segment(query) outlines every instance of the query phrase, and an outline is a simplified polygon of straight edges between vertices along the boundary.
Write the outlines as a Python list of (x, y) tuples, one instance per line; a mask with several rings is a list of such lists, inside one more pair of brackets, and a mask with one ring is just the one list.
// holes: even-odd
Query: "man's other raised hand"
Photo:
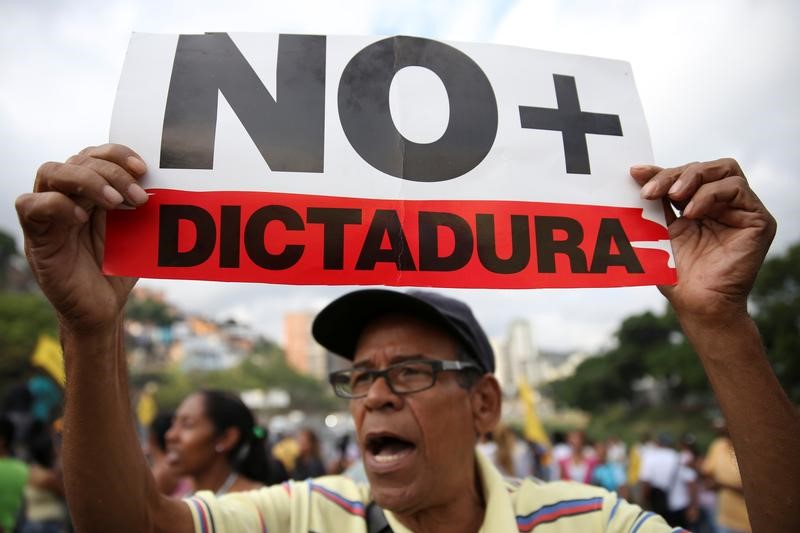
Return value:
[(125, 204), (134, 207), (147, 202), (147, 194), (136, 182), (146, 171), (145, 163), (133, 150), (121, 145), (108, 144), (86, 148), (63, 163), (45, 163), (38, 169), (33, 193), (21, 195), (15, 204), (25, 237), (25, 252), (38, 283), (58, 313), (62, 326), (75, 330), (90, 330), (115, 322), (136, 279), (104, 276), (101, 271), (104, 243), (106, 211)]
[[(683, 319), (714, 322), (747, 314), (747, 298), (776, 230), (776, 222), (750, 187), (739, 164), (733, 159), (727, 158), (714, 161), (692, 163), (673, 168), (663, 168), (651, 165), (633, 166), (630, 171), (633, 178), (642, 186), (641, 194), (644, 199), (663, 199), (679, 281), (676, 285), (659, 287)], [(677, 217), (672, 209), (673, 205), (681, 213)]]

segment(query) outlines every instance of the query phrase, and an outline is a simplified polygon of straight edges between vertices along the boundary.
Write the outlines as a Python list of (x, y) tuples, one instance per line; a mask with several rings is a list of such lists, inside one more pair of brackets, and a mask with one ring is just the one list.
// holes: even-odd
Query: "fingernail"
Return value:
[(79, 223), (84, 223), (88, 221), (88, 214), (79, 206), (75, 206), (74, 213), (74, 214), (76, 218)]
[(148, 200), (148, 196), (144, 189), (136, 183), (133, 183), (128, 187), (127, 192), (128, 196), (135, 204), (139, 205), (144, 203)]
[(669, 195), (677, 193), (683, 188), (684, 184), (682, 180), (678, 178), (673, 184), (670, 188), (668, 192)]
[(141, 175), (146, 172), (147, 168), (144, 162), (137, 158), (133, 156), (128, 156), (126, 160), (128, 168), (136, 174)]
[(634, 165), (630, 167), (630, 171), (644, 171), (649, 169), (650, 167), (646, 165)]
[(683, 216), (689, 216), (691, 215), (694, 208), (694, 201), (692, 200), (687, 204), (682, 213)]
[(102, 192), (107, 201), (115, 206), (121, 203), (124, 199), (122, 195), (115, 189), (109, 185), (104, 185)]
[(640, 193), (641, 197), (647, 199), (651, 198), (654, 192), (656, 187), (656, 183), (652, 181), (649, 181), (642, 187)]

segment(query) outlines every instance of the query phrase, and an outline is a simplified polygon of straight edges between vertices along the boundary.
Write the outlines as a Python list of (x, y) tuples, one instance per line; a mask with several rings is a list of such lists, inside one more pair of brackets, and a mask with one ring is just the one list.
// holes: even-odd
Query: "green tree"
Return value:
[(28, 294), (0, 292), (0, 383), (4, 385), (11, 380), (16, 379), (23, 375), (30, 366), (29, 361), (40, 334), (45, 333), (57, 336), (57, 322), (54, 310), (45, 299), (37, 294)]
[[(668, 308), (661, 315), (648, 312), (625, 318), (616, 334), (617, 346), (583, 362), (571, 377), (552, 383), (549, 388), (555, 399), (561, 403), (597, 413), (613, 405), (629, 402), (636, 395), (631, 387), (634, 382), (645, 376), (656, 377), (668, 392), (667, 403), (677, 408), (689, 403), (712, 406), (713, 398), (705, 373), (694, 351), (683, 335), (674, 312)], [(777, 376), (793, 401), (800, 402), (800, 293), (800, 244), (795, 244), (784, 254), (772, 257), (765, 262), (760, 272), (751, 295), (752, 311)]]
[(330, 391), (328, 386), (311, 377), (298, 373), (288, 365), (282, 352), (277, 346), (264, 342), (261, 349), (248, 357), (238, 366), (230, 369), (206, 372), (198, 371), (184, 373), (176, 368), (162, 373), (132, 376), (132, 382), (139, 386), (148, 381), (154, 381), (160, 385), (156, 397), (159, 406), (165, 409), (174, 409), (190, 393), (202, 388), (217, 388), (239, 392), (251, 389), (265, 389), (278, 388), (288, 391), (291, 403), (289, 409), (298, 409), (308, 412), (325, 412), (340, 406)]
[(0, 229), (0, 289), (6, 288), (7, 284), (9, 267), (10, 268), (11, 259), (18, 254), (16, 243), (14, 238), (8, 233)]
[(670, 309), (661, 314), (646, 312), (626, 318), (616, 333), (617, 346), (584, 361), (578, 366), (574, 375), (551, 384), (550, 390), (558, 402), (596, 413), (615, 404), (628, 404), (636, 398), (635, 383), (643, 377), (649, 376), (657, 379), (668, 393), (667, 402), (678, 404), (690, 393), (704, 402), (710, 399), (708, 384), (701, 364), (681, 333), (676, 317)]
[(163, 302), (149, 298), (147, 299), (130, 299), (126, 306), (126, 318), (159, 326), (168, 326), (172, 324), (176, 318), (171, 308)]
[(800, 402), (800, 242), (789, 248), (785, 254), (769, 258), (764, 264), (757, 279), (752, 295), (756, 320), (771, 362), (780, 381), (793, 401)]

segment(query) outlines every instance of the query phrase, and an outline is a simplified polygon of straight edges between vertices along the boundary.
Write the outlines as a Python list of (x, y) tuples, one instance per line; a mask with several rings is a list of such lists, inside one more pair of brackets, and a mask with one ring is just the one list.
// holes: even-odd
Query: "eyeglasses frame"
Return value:
[[(336, 377), (357, 370), (356, 368), (350, 368), (336, 371), (329, 373), (329, 381), (336, 396), (341, 398), (351, 400), (365, 398), (368, 394), (369, 388), (374, 384), (376, 380), (382, 377), (384, 378), (390, 390), (397, 395), (407, 395), (428, 390), (436, 384), (439, 373), (452, 371), (457, 372), (469, 370), (474, 370), (481, 371), (481, 368), (473, 362), (457, 360), (444, 360), (420, 358), (421, 359), (411, 359), (390, 365), (381, 370), (369, 369), (360, 369), (371, 376), (371, 380), (365, 393), (358, 395), (346, 395), (340, 394), (335, 383)], [(424, 388), (411, 391), (397, 391), (388, 375), (392, 370), (402, 366), (420, 363), (430, 364), (433, 373), (431, 384)]]

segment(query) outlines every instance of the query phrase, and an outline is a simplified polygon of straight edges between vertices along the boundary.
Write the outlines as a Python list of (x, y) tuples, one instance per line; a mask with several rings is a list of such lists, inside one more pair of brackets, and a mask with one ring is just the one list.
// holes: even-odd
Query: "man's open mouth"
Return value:
[(415, 450), (416, 446), (411, 442), (394, 435), (386, 434), (378, 434), (373, 436), (368, 436), (365, 445), (366, 454), (371, 461), (376, 466), (391, 466), (396, 464)]

